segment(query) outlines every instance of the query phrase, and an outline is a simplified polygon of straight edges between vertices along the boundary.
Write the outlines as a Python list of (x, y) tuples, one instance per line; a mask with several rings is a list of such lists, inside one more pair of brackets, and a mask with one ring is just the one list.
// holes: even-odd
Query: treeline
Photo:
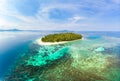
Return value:
[(69, 33), (61, 33), (57, 34), (50, 34), (46, 36), (45, 35), (42, 39), (43, 42), (55, 42), (68, 41), (79, 39), (83, 38), (82, 37), (82, 35), (81, 34)]

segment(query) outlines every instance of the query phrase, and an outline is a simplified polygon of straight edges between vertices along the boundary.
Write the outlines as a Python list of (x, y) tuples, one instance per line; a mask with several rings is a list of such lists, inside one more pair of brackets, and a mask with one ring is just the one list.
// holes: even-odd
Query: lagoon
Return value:
[[(81, 40), (65, 44), (55, 45), (50, 46), (38, 45), (34, 43), (35, 40), (47, 34), (55, 33), (57, 32), (52, 31), (46, 32), (0, 32), (1, 37), (0, 46), (0, 73), (0, 78), (7, 81), (9, 80), (13, 81), (20, 80), (42, 81), (49, 80), (53, 81), (58, 80), (58, 81), (65, 80), (65, 81), (69, 80), (73, 81), (86, 80), (86, 81), (93, 80), (100, 80), (107, 81), (105, 80), (112, 81), (119, 81), (120, 79), (120, 75), (119, 77), (120, 71), (120, 63), (119, 65), (120, 59), (119, 61), (120, 55), (120, 35), (119, 37), (120, 32), (92, 32), (94, 31), (88, 32), (74, 32), (77, 33), (81, 34), (84, 36), (84, 40)], [(15, 77), (11, 78), (9, 78), (13, 76)], [(103, 51), (99, 51), (97, 50), (102, 50)], [(56, 31), (59, 32), (61, 31)], [(53, 77), (55, 78), (50, 78)], [(70, 78), (73, 77), (75, 78)]]

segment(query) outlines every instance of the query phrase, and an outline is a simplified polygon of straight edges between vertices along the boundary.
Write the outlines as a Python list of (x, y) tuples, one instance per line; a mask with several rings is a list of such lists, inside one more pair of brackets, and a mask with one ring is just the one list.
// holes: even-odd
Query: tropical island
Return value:
[(82, 35), (80, 34), (73, 33), (69, 32), (71, 33), (67, 32), (69, 33), (64, 33), (50, 34), (45, 36), (37, 40), (37, 43), (43, 45), (47, 45), (60, 44), (65, 43), (70, 41), (79, 40), (77, 39), (82, 39)]

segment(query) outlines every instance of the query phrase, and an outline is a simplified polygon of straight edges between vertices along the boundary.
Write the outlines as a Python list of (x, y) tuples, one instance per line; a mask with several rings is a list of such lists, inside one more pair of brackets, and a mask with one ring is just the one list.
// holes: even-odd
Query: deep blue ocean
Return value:
[[(7, 74), (8, 71), (13, 67), (14, 67), (14, 65), (16, 61), (17, 60), (18, 60), (21, 55), (22, 54), (26, 52), (29, 52), (30, 49), (29, 48), (32, 43), (37, 39), (45, 35), (52, 33), (57, 33), (60, 31), (39, 31), (41, 32), (37, 31), (38, 32), (32, 31), (6, 31), (2, 32), (1, 30), (0, 35), (0, 81), (2, 81), (4, 79), (4, 75)], [(107, 37), (120, 39), (120, 32), (104, 32), (100, 31), (102, 32), (98, 31), (100, 32), (95, 31), (97, 32), (93, 31), (77, 31), (74, 33), (79, 33), (83, 35), (84, 37), (84, 38), (92, 40), (94, 40), (98, 39), (102, 37)], [(118, 52), (116, 53), (119, 54), (120, 54), (120, 40), (119, 43), (117, 39), (118, 45), (116, 47), (117, 50), (114, 50)], [(114, 42), (116, 42), (115, 40)], [(120, 55), (117, 55), (119, 56), (120, 56)]]

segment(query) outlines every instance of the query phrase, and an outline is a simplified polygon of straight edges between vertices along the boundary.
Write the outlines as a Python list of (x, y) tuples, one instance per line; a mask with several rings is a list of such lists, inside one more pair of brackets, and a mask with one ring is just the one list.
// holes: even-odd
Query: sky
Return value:
[(12, 29), (17, 28), (15, 29), (32, 30), (67, 30), (86, 31), (120, 31), (120, 0), (0, 0), (0, 29)]

